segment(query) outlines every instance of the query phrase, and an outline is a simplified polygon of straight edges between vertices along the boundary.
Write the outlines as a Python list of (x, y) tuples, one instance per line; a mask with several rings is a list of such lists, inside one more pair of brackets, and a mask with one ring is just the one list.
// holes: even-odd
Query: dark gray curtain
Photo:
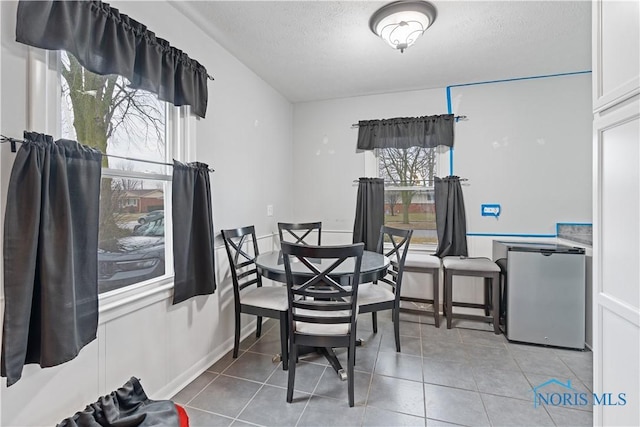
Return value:
[(377, 148), (399, 148), (404, 149), (415, 146), (426, 148), (431, 148), (441, 145), (453, 147), (454, 133), (453, 127), (455, 120), (453, 114), (426, 116), (411, 118), (407, 117), (377, 120), (358, 121), (358, 138), (357, 149), (370, 150)]
[(438, 246), (435, 255), (439, 257), (450, 256), (468, 256), (466, 233), (466, 216), (462, 190), (459, 177), (455, 176), (450, 176), (443, 178), (435, 177), (435, 199), (436, 221), (438, 240)]
[(5, 308), (3, 328), (1, 371), (9, 387), (21, 378), (23, 365), (29, 363), (38, 363), (43, 367), (55, 366), (75, 358), (81, 349), (96, 337), (98, 317), (98, 277), (97, 260), (101, 163), (102, 155), (98, 151), (69, 140), (53, 141), (50, 136), (25, 132), (25, 140), (15, 158), (9, 183), (4, 228), (4, 274)]
[(190, 105), (195, 115), (205, 118), (208, 97), (207, 86), (207, 71), (202, 65), (180, 50), (171, 46), (167, 41), (157, 37), (142, 24), (104, 3), (99, 1), (19, 1), (17, 16), (16, 40), (27, 45), (50, 50), (64, 50), (74, 55), (85, 68), (100, 75), (115, 74), (126, 77), (131, 83), (132, 88), (143, 89), (157, 94), (160, 99), (178, 106)]
[(214, 268), (214, 238), (212, 214), (211, 194), (208, 165), (197, 162), (186, 164), (174, 160), (172, 191), (173, 243), (174, 271), (175, 275), (173, 305), (197, 295), (212, 294), (216, 288)]
[(357, 197), (357, 202), (353, 235), (353, 243), (363, 242), (365, 245), (365, 250), (376, 251), (381, 227), (384, 222), (384, 180), (380, 178), (360, 178), (359, 183)]

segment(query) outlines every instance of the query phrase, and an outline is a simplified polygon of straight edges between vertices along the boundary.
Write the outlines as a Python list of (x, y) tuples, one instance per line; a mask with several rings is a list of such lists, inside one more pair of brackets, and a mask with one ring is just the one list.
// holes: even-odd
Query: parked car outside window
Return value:
[(156, 210), (149, 212), (143, 216), (138, 219), (139, 224), (145, 224), (152, 221), (165, 218), (164, 217), (164, 210)]
[(123, 237), (117, 240), (117, 250), (108, 250), (98, 249), (98, 262), (99, 272), (98, 283), (100, 292), (104, 292), (147, 280), (164, 275), (165, 271), (165, 257), (164, 236), (165, 230), (164, 217), (141, 225), (137, 225), (131, 236)]

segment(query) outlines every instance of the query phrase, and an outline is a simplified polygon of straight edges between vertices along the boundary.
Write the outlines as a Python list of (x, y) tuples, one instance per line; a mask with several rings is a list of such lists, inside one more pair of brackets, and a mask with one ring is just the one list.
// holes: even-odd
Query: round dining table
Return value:
[[(255, 259), (255, 263), (260, 274), (266, 278), (283, 283), (287, 281), (282, 252), (277, 250), (260, 254)], [(375, 281), (385, 276), (390, 263), (389, 258), (379, 253), (365, 250), (362, 257), (360, 273), (360, 283), (365, 283)], [(352, 259), (348, 259), (330, 273), (330, 277), (344, 286), (350, 286), (353, 277), (355, 264)], [(305, 265), (291, 257), (292, 280), (297, 284), (301, 284), (314, 275)], [(319, 348), (315, 350), (324, 356), (343, 381), (347, 379), (346, 371), (342, 367), (332, 348)], [(322, 270), (325, 266), (324, 264), (330, 265), (335, 260), (328, 259), (318, 260), (319, 269)], [(363, 340), (357, 340), (356, 345), (361, 345)]]
[[(255, 262), (259, 272), (262, 276), (275, 281), (286, 283), (286, 275), (282, 253), (279, 249), (273, 251), (260, 254), (256, 257)], [(389, 258), (379, 253), (370, 251), (364, 251), (363, 253), (360, 271), (360, 283), (365, 283), (374, 281), (384, 277), (390, 264)], [(350, 285), (354, 271), (354, 259), (348, 259), (330, 273), (330, 277), (343, 285)], [(297, 284), (302, 283), (314, 274), (304, 265), (292, 257), (291, 262), (293, 281)], [(328, 259), (321, 260), (317, 260), (320, 270), (334, 262), (334, 260)]]

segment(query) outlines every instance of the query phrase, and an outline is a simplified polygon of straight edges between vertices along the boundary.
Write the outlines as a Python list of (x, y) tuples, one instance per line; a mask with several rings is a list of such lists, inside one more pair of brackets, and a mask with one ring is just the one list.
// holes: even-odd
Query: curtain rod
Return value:
[[(459, 116), (455, 116), (454, 118), (456, 122), (461, 121), (465, 121), (469, 118), (467, 116), (461, 115)], [(351, 125), (351, 128), (357, 128), (360, 126), (356, 123)]]
[[(392, 181), (386, 181), (385, 179), (384, 183), (387, 184), (388, 184), (401, 185)], [(459, 179), (461, 182), (465, 182), (470, 180), (466, 178), (465, 178), (461, 178)], [(428, 180), (414, 180), (417, 182), (423, 182)], [(359, 183), (359, 180), (353, 180), (353, 183)], [(410, 186), (414, 186), (413, 183), (412, 185), (408, 185)]]
[[(154, 164), (173, 167), (174, 165), (171, 163), (162, 162), (151, 160), (135, 158), (105, 153), (101, 151), (100, 152), (103, 156), (115, 158), (132, 161)], [(15, 153), (16, 151), (16, 143), (23, 143), (26, 141), (0, 135), (0, 143), (10, 142), (11, 146), (11, 151)], [(214, 172), (215, 170), (211, 168), (207, 168), (209, 172)]]

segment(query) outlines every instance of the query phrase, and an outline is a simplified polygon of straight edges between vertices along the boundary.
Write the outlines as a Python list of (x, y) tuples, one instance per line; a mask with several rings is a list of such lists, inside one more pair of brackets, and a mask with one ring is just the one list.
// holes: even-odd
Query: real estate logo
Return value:
[[(534, 395), (534, 407), (536, 408), (541, 405), (560, 406), (623, 406), (627, 404), (626, 393), (603, 393), (599, 394), (595, 393), (589, 393), (575, 389), (572, 385), (570, 380), (563, 382), (555, 378), (552, 378), (532, 388)], [(548, 391), (548, 387), (554, 385), (559, 386), (562, 391)]]

